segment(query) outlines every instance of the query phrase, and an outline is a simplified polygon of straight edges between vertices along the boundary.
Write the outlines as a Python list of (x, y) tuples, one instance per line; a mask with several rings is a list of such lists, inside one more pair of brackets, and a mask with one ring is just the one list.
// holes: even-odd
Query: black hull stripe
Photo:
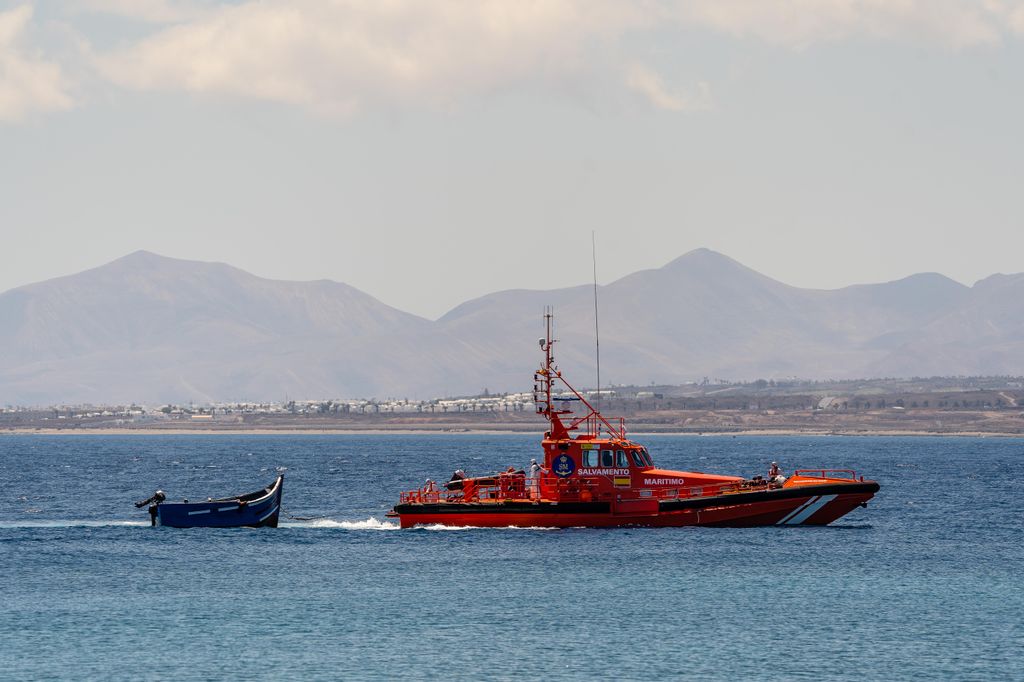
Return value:
[[(688, 499), (664, 500), (659, 503), (659, 512), (679, 511), (732, 506), (761, 502), (831, 494), (873, 494), (879, 490), (879, 485), (874, 482), (812, 485)], [(395, 506), (393, 511), (398, 514), (471, 514), (478, 513), (501, 514), (612, 514), (609, 502), (569, 503), (557, 503), (505, 502), (501, 503), (444, 503), (400, 504)]]

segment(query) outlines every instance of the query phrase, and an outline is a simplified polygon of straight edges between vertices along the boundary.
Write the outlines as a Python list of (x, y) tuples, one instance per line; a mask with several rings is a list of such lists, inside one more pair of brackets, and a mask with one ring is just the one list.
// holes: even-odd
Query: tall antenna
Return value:
[(597, 382), (597, 399), (598, 411), (600, 411), (601, 403), (600, 357), (598, 302), (598, 290), (596, 260), (596, 238), (595, 233), (592, 229), (592, 250), (593, 272), (594, 309), (595, 313), (595, 342)]

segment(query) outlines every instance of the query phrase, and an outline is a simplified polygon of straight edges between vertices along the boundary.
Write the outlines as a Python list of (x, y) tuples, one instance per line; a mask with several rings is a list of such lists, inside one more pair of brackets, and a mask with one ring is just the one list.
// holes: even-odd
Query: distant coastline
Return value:
[[(37, 427), (11, 427), (0, 429), (0, 436), (124, 436), (208, 435), (217, 436), (279, 435), (307, 436), (334, 435), (525, 435), (541, 436), (544, 425), (499, 423), (483, 423), (456, 425), (440, 425), (405, 423), (390, 423), (360, 426), (350, 424), (333, 426), (315, 425), (289, 425), (254, 427), (210, 424), (198, 429), (192, 424), (166, 426), (59, 428)], [(729, 427), (701, 430), (689, 428), (637, 423), (630, 429), (627, 425), (628, 436), (730, 437), (773, 436), (802, 437), (855, 437), (862, 436), (979, 438), (983, 437), (1024, 438), (1024, 429), (976, 428), (892, 428), (864, 425), (853, 428), (823, 424), (818, 428), (775, 427)]]
[[(948, 435), (1024, 436), (1024, 379), (1003, 377), (953, 377), (943, 378), (780, 383), (764, 381), (742, 384), (624, 387), (601, 391), (600, 410), (614, 421), (623, 416), (629, 433), (696, 435)], [(138, 404), (94, 406), (7, 407), (0, 409), (0, 433), (248, 434), (495, 433), (542, 433), (546, 423), (535, 412), (532, 394), (486, 394), (474, 396), (425, 400), (312, 400), (258, 403), (144, 406)], [(595, 401), (595, 391), (586, 392)]]
[[(446, 435), (522, 435), (530, 433), (522, 431), (474, 429), (458, 432), (418, 429), (358, 430), (220, 430), (183, 430), (179, 431), (146, 429), (40, 430), (9, 430), (0, 432), (0, 437), (63, 436), (157, 436), (180, 435), (229, 436), (289, 435), (293, 436), (320, 435)], [(1024, 438), (1023, 433), (977, 432), (874, 431), (840, 432), (822, 432), (781, 430), (765, 431), (745, 431), (704, 433), (673, 431), (659, 431), (655, 432), (639, 431), (630, 432), (627, 436), (642, 436), (715, 437), (719, 438), (732, 437), (903, 437), (992, 438)]]

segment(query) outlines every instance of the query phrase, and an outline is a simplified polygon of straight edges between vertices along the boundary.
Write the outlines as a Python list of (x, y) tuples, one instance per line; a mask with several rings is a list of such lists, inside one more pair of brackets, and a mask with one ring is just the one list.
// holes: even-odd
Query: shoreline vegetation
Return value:
[[(626, 422), (627, 435), (733, 436), (911, 436), (1024, 437), (1024, 411), (1018, 409), (978, 410), (907, 409), (898, 411), (882, 410), (852, 414), (825, 410), (797, 410), (780, 413), (753, 412), (746, 410), (661, 411), (631, 414)], [(223, 435), (422, 434), (542, 434), (546, 423), (534, 413), (466, 413), (458, 415), (351, 415), (339, 416), (293, 415), (262, 416), (255, 418), (230, 415), (199, 421), (191, 419), (150, 420), (99, 420), (93, 422), (41, 420), (0, 422), (0, 435), (50, 434), (69, 435)]]

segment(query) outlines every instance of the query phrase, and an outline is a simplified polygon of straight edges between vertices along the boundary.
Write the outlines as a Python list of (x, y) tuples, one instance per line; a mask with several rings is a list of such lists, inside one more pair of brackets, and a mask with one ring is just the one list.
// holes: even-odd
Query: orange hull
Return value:
[(398, 517), (403, 528), (434, 525), (461, 527), (621, 527), (628, 526), (651, 527), (711, 526), (728, 527), (747, 527), (781, 525), (826, 525), (864, 504), (873, 497), (879, 486), (874, 482), (850, 483), (803, 487), (799, 490), (788, 489), (688, 500), (664, 501), (644, 512), (614, 509), (615, 504), (603, 502), (555, 503), (548, 501), (512, 500), (490, 503), (447, 502), (400, 504), (395, 507), (393, 515)]

